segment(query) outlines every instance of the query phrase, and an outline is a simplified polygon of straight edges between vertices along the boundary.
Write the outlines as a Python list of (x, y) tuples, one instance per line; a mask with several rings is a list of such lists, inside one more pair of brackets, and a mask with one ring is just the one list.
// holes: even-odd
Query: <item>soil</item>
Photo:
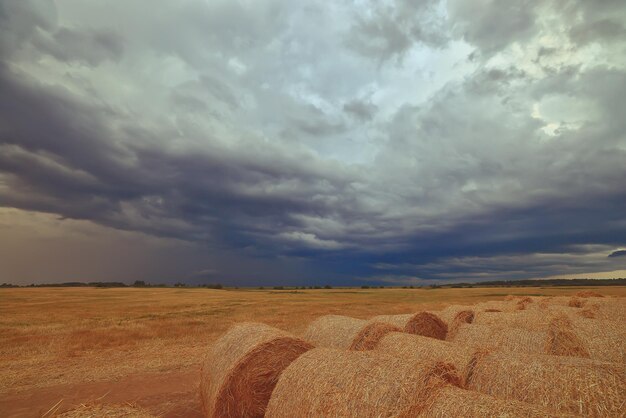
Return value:
[(194, 370), (171, 373), (151, 374), (138, 374), (129, 376), (113, 381), (94, 382), (68, 385), (61, 385), (30, 390), (17, 393), (4, 393), (0, 399), (0, 416), (16, 418), (26, 417), (40, 417), (52, 410), (57, 414), (70, 410), (82, 404), (96, 403), (117, 404), (129, 404), (138, 406), (155, 415), (167, 418), (183, 417), (198, 418), (203, 417), (199, 395), (199, 371)]

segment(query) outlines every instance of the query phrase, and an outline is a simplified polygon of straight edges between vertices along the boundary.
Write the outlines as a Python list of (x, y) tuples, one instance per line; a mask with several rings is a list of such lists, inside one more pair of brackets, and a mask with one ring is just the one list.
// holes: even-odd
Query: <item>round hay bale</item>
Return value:
[(440, 317), (447, 323), (448, 327), (448, 332), (445, 339), (451, 339), (456, 333), (459, 327), (464, 324), (469, 324), (473, 323), (475, 316), (474, 311), (463, 306), (456, 306), (448, 310), (444, 310), (442, 315)]
[(584, 290), (586, 291), (580, 291), (574, 294), (573, 296), (583, 298), (597, 297), (601, 298), (605, 297), (605, 296), (597, 292), (589, 290)]
[(556, 318), (552, 319), (548, 329), (548, 336), (546, 348), (546, 352), (552, 355), (559, 356), (590, 357), (589, 352), (583, 341), (573, 332), (571, 321), (565, 316), (563, 315)]
[(446, 339), (448, 328), (447, 324), (433, 312), (422, 311), (414, 314), (394, 315), (382, 315), (371, 318), (371, 321), (384, 322), (392, 324), (402, 328), (404, 332), (412, 334), (425, 336), (442, 340)]
[(550, 312), (546, 312), (541, 310), (534, 309), (532, 310), (526, 310), (507, 312), (480, 312), (476, 314), (474, 319), (473, 324), (484, 325), (500, 328), (520, 328), (534, 331), (543, 330), (547, 330), (553, 316)]
[(416, 363), (373, 351), (363, 352), (318, 348), (302, 355), (288, 367), (282, 373), (272, 395), (266, 411), (267, 418), (315, 417), (417, 417), (428, 399), (437, 388), (448, 383), (451, 377), (459, 379), (453, 366), (441, 363)]
[(578, 318), (570, 318), (569, 325), (571, 330), (584, 345), (590, 358), (603, 361), (617, 363), (626, 364), (626, 323), (615, 321)]
[(516, 353), (522, 353), (545, 354), (547, 349), (548, 335), (546, 331), (535, 331), (512, 328), (500, 328), (477, 324), (473, 323), (460, 326), (451, 340), (453, 343), (478, 350), (497, 351), (508, 351)]
[(575, 308), (582, 308), (584, 305), (586, 301), (583, 300), (577, 297), (572, 297), (568, 302), (567, 306)]
[(501, 312), (511, 312), (517, 310), (517, 305), (512, 301), (491, 300), (491, 301), (480, 302), (472, 306), (472, 309), (476, 312), (483, 312), (488, 310), (494, 312), (494, 311)]
[(404, 331), (410, 334), (420, 335), (422, 336), (429, 337), (441, 340), (445, 340), (447, 335), (448, 329), (447, 324), (436, 315), (430, 312), (419, 312), (410, 319), (405, 326)]
[[(453, 365), (459, 372), (461, 376), (465, 375), (465, 370), (473, 356), (475, 350), (461, 345), (422, 336), (403, 333), (390, 333), (381, 339), (376, 348), (377, 351), (410, 361), (431, 363), (436, 362), (441, 362)], [(457, 386), (463, 386), (463, 382), (459, 381)]]
[(308, 327), (303, 336), (303, 338), (318, 347), (334, 348), (341, 349), (356, 350), (360, 351), (373, 349), (380, 339), (389, 332), (401, 331), (401, 329), (395, 325), (383, 322), (372, 322), (365, 320), (343, 316), (333, 315), (325, 315), (314, 320)]
[(403, 329), (411, 318), (412, 318), (414, 314), (399, 314), (397, 315), (380, 315), (372, 317), (369, 321), (376, 322), (382, 322), (391, 324)]
[(516, 400), (542, 406), (555, 412), (595, 417), (618, 416), (624, 412), (623, 406), (626, 401), (626, 376), (622, 365), (568, 357), (559, 357), (544, 355), (515, 355), (499, 352), (480, 355), (471, 362), (471, 366), (467, 370), (466, 383), (468, 389), (491, 395), (504, 400)]
[(438, 316), (442, 320), (449, 326), (450, 326), (455, 319), (462, 313), (473, 313), (473, 307), (465, 305), (450, 305), (445, 308), (439, 311), (428, 311)]
[(588, 299), (584, 309), (589, 309), (593, 311), (596, 319), (611, 320), (611, 321), (626, 322), (626, 298), (620, 297), (613, 298), (608, 298), (600, 299), (596, 298), (592, 299)]
[(514, 417), (543, 418), (556, 416), (548, 410), (529, 404), (517, 401), (503, 400), (484, 394), (466, 390), (451, 386), (446, 386), (437, 391), (435, 395), (430, 398), (424, 410), (420, 413), (419, 417), (437, 418), (452, 417), (474, 418), (495, 417)]
[(234, 326), (213, 344), (202, 367), (201, 378), (201, 395), (204, 412), (206, 417), (262, 417), (273, 389), (282, 370), (303, 353), (313, 348), (311, 344), (297, 338), (286, 332), (263, 324), (253, 323), (242, 323)]

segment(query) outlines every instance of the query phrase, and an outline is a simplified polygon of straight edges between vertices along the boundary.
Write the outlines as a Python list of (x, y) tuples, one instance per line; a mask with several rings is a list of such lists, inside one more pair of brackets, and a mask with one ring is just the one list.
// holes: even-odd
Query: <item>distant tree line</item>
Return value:
[[(492, 281), (473, 283), (461, 283), (437, 284), (422, 286), (401, 286), (405, 289), (412, 289), (416, 288), (429, 289), (453, 288), (498, 287), (514, 287), (587, 286), (626, 286), (626, 278), (608, 279), (585, 279), (554, 279), (538, 280), (534, 279), (522, 280)], [(33, 287), (90, 287), (109, 288), (132, 287), (144, 288), (145, 287), (154, 287), (163, 288), (172, 286), (165, 284), (151, 284), (141, 280), (137, 280), (132, 285), (128, 285), (122, 282), (74, 282), (33, 284), (22, 286), (6, 283), (1, 283), (0, 288)], [(333, 287), (329, 284), (322, 286), (274, 286), (270, 288), (273, 290), (295, 290), (318, 289), (332, 289)], [(226, 287), (219, 283), (212, 283), (196, 285), (189, 285), (183, 282), (176, 282), (173, 287), (203, 288), (210, 289), (223, 289)], [(365, 285), (361, 285), (360, 289), (384, 289), (386, 286)], [(261, 286), (256, 289), (265, 290), (265, 286)], [(239, 289), (236, 285), (233, 289)]]

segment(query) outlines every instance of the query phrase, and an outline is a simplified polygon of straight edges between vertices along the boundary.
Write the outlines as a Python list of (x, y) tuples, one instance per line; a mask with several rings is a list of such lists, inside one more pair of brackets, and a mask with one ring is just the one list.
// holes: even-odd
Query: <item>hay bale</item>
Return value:
[(129, 405), (97, 404), (82, 404), (78, 406), (60, 414), (53, 414), (53, 416), (60, 418), (127, 418), (154, 418), (154, 416), (141, 408)]
[(483, 312), (487, 311), (496, 312), (510, 312), (518, 310), (516, 304), (512, 301), (508, 301), (492, 300), (478, 303), (472, 306), (472, 309), (476, 312)]
[(452, 338), (458, 329), (463, 324), (473, 323), (475, 316), (474, 311), (467, 306), (459, 305), (452, 305), (439, 312), (435, 312), (439, 318), (443, 320), (448, 325), (448, 331), (446, 335), (446, 339)]
[[(465, 371), (470, 361), (474, 356), (475, 350), (456, 344), (427, 337), (402, 333), (390, 333), (381, 339), (376, 348), (376, 351), (404, 359), (408, 361), (433, 363), (431, 362), (441, 362), (450, 364), (454, 366), (461, 376), (465, 376)], [(463, 382), (459, 381), (459, 386), (463, 386)]]
[(577, 297), (586, 298), (595, 297), (604, 298), (604, 295), (594, 291), (587, 290), (585, 291), (580, 291), (574, 294), (573, 296)]
[(484, 325), (500, 328), (519, 328), (534, 331), (547, 330), (554, 315), (551, 311), (546, 311), (535, 309), (522, 310), (509, 312), (478, 312), (475, 316), (473, 324)]
[(432, 396), (424, 409), (419, 415), (419, 417), (437, 418), (454, 417), (473, 418), (496, 417), (515, 417), (542, 418), (560, 416), (537, 406), (517, 401), (503, 400), (484, 394), (466, 390), (451, 386), (446, 386), (437, 391), (436, 395)]
[(436, 312), (422, 311), (414, 314), (396, 315), (382, 315), (371, 318), (371, 321), (389, 323), (401, 327), (404, 332), (412, 334), (425, 336), (442, 340), (446, 339), (448, 328), (447, 324), (435, 314)]
[(621, 416), (624, 412), (624, 405), (626, 401), (626, 379), (623, 366), (590, 360), (542, 355), (514, 355), (500, 352), (476, 356), (467, 370), (466, 383), (468, 389), (491, 395), (506, 400), (516, 400), (542, 406), (556, 412), (596, 417)]
[[(578, 413), (569, 407), (576, 404), (576, 399), (589, 401), (606, 396), (609, 403), (615, 405), (618, 393), (623, 384), (616, 377), (621, 368), (617, 365), (589, 360), (565, 358), (543, 355), (514, 354), (506, 352), (482, 352), (476, 353), (471, 349), (448, 342), (440, 341), (425, 337), (406, 334), (391, 333), (381, 340), (376, 350), (416, 362), (422, 361), (427, 362), (440, 361), (454, 365), (456, 369), (463, 373), (463, 387), (507, 400), (514, 400), (536, 404), (549, 409), (554, 404), (561, 405), (554, 411)], [(461, 404), (465, 395), (444, 401), (452, 407), (469, 407)], [(442, 416), (467, 416), (464, 410), (445, 409), (450, 413)], [(558, 372), (563, 366), (568, 374), (565, 379)], [(569, 397), (564, 408), (560, 399)], [(551, 386), (543, 392), (539, 389), (547, 384)], [(492, 373), (490, 366), (492, 363), (497, 365)], [(487, 413), (482, 416), (500, 416)], [(529, 390), (524, 390), (531, 381)], [(569, 381), (570, 377), (578, 380)], [(440, 405), (444, 400), (438, 399)]]
[(590, 357), (589, 352), (585, 344), (572, 329), (571, 321), (565, 316), (563, 315), (556, 318), (552, 319), (548, 329), (548, 337), (546, 349), (546, 353), (558, 356), (567, 356), (582, 357), (586, 358)]
[(401, 331), (401, 329), (395, 325), (383, 322), (372, 322), (365, 320), (343, 316), (333, 315), (326, 315), (318, 318), (309, 325), (303, 336), (304, 339), (319, 347), (355, 350), (361, 351), (373, 349), (380, 339), (389, 332)]
[(584, 345), (590, 358), (603, 361), (626, 364), (626, 323), (622, 322), (606, 320), (586, 319), (577, 317), (569, 319), (569, 325), (571, 330)]
[(609, 320), (621, 322), (626, 322), (626, 298), (621, 297), (600, 299), (598, 298), (588, 299), (584, 307), (594, 312), (594, 317), (597, 319)]
[(478, 350), (497, 351), (509, 351), (514, 353), (547, 354), (548, 333), (544, 331), (536, 331), (512, 328), (500, 328), (477, 324), (462, 324), (451, 340), (453, 343)]
[(272, 395), (265, 416), (270, 418), (313, 417), (413, 417), (418, 415), (428, 399), (437, 388), (458, 377), (453, 366), (441, 363), (415, 363), (374, 351), (363, 352), (318, 348), (302, 355), (283, 371)]
[(211, 346), (202, 368), (201, 377), (201, 395), (204, 412), (207, 417), (254, 417), (263, 416), (268, 401), (281, 371), (302, 354), (314, 347), (309, 343), (301, 340), (284, 331), (263, 324), (253, 323), (242, 323), (234, 326)]

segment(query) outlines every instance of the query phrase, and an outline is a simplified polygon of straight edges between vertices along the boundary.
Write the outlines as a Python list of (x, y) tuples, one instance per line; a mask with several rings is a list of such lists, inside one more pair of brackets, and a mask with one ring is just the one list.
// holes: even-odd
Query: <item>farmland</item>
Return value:
[[(261, 322), (300, 336), (312, 320), (322, 315), (333, 314), (362, 318), (444, 308), (451, 304), (473, 304), (489, 300), (502, 300), (507, 295), (553, 296), (570, 295), (582, 289), (578, 288), (545, 287), (540, 288), (396, 289), (268, 290), (228, 290), (151, 288), (139, 289), (62, 288), (0, 289), (0, 410), (3, 416), (35, 416), (49, 411), (59, 412), (83, 403), (130, 403), (144, 408), (151, 413), (169, 416), (201, 416), (197, 390), (199, 379), (198, 370), (209, 346), (234, 323), (249, 321)], [(601, 287), (594, 290), (608, 296), (626, 296), (625, 287)]]

